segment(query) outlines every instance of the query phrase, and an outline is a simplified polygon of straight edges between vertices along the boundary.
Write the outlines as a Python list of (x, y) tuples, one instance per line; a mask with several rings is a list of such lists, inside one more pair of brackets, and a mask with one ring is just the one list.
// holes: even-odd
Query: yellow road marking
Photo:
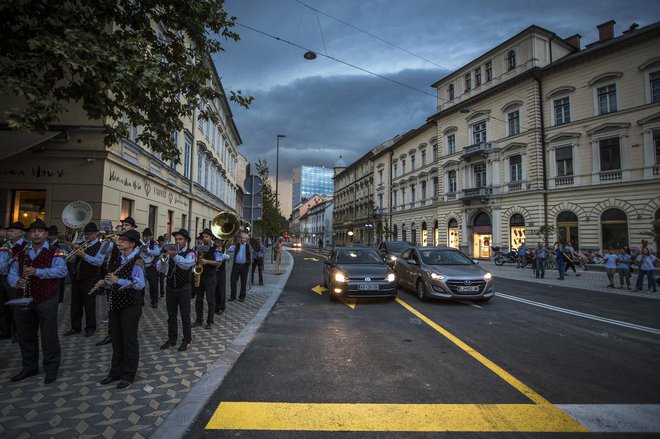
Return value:
[(313, 258), (313, 257), (311, 258), (304, 258), (304, 260), (310, 260), (316, 262), (320, 261), (319, 260), (318, 258)]
[(568, 416), (558, 416), (553, 406), (528, 404), (347, 404), (301, 403), (239, 402), (221, 402), (205, 429), (240, 430), (321, 431), (401, 431), (424, 432), (456, 431), (475, 432), (589, 432), (586, 428)]
[(320, 285), (316, 285), (316, 286), (312, 288), (312, 292), (313, 291), (318, 294), (321, 295), (325, 292), (328, 291), (328, 288), (326, 288)]
[(339, 298), (339, 300), (348, 306), (352, 309), (356, 309), (355, 308), (357, 304), (357, 299), (353, 298)]

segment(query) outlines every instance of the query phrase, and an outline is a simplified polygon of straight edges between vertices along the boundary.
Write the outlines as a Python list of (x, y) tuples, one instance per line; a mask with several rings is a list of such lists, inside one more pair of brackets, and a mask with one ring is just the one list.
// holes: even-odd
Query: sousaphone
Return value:
[(211, 222), (210, 228), (214, 236), (222, 240), (228, 240), (232, 238), (240, 231), (241, 223), (240, 218), (236, 213), (229, 211), (223, 211), (216, 215)]
[(62, 213), (62, 220), (67, 230), (67, 241), (75, 243), (76, 238), (80, 231), (91, 221), (93, 214), (93, 210), (90, 204), (84, 201), (75, 201), (68, 204), (64, 209)]

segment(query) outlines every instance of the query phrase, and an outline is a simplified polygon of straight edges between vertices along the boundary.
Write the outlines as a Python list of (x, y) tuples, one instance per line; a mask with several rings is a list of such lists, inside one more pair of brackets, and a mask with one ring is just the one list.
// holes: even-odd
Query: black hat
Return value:
[(49, 227), (51, 228), (48, 229), (48, 233), (52, 235), (53, 234), (59, 234), (59, 232), (57, 226), (53, 226), (55, 225)]
[(143, 236), (153, 236), (153, 233), (150, 228), (145, 228), (143, 231)]
[(164, 236), (160, 235), (159, 237), (158, 235), (157, 241), (163, 241), (165, 240)]
[(11, 223), (8, 228), (9, 229), (14, 229), (24, 231), (25, 229), (23, 223), (17, 221), (12, 223)]
[(89, 222), (91, 223), (86, 224), (83, 230), (84, 233), (95, 233), (99, 232), (99, 230), (97, 226), (94, 222)]
[(139, 243), (141, 239), (139, 232), (138, 232), (134, 230), (129, 230), (124, 232), (119, 235), (126, 238), (136, 243)]
[(36, 219), (31, 225), (30, 223), (29, 230), (40, 229), (42, 229), (47, 231), (49, 229), (45, 222), (44, 221), (40, 219)]
[(129, 216), (119, 222), (123, 223), (121, 224), (126, 223), (130, 225), (135, 228), (136, 226), (137, 228), (135, 221), (132, 217)]
[(206, 228), (200, 233), (200, 236), (206, 234), (212, 237), (214, 236), (211, 230), (212, 229)]
[(188, 231), (182, 228), (178, 231), (173, 233), (174, 236), (178, 235), (182, 235), (187, 241), (190, 241), (190, 236)]

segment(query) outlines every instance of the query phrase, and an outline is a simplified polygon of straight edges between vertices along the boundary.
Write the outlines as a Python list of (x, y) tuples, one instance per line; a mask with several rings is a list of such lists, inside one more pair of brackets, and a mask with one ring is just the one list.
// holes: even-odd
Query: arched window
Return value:
[(458, 226), (457, 219), (453, 218), (448, 222), (447, 229), (447, 246), (458, 249), (460, 240), (460, 232)]
[(428, 238), (427, 223), (425, 222), (423, 222), (421, 226), (421, 239), (422, 237), (421, 245), (423, 246), (427, 246), (428, 244)]
[(516, 66), (516, 55), (515, 50), (509, 50), (506, 55), (507, 69), (510, 70), (514, 69)]
[(433, 228), (433, 246), (438, 246), (439, 244), (439, 230), (438, 223), (437, 219), (434, 223)]
[(524, 217), (520, 214), (513, 214), (510, 219), (510, 240), (512, 248), (517, 248), (521, 246), (526, 240), (525, 229), (525, 222)]
[(452, 101), (455, 97), (455, 92), (453, 83), (448, 86), (448, 100)]
[(416, 246), (417, 244), (417, 225), (414, 223), (412, 223), (411, 226), (411, 240)]
[(577, 250), (579, 250), (578, 218), (574, 212), (570, 211), (562, 211), (557, 216), (557, 236), (560, 242), (564, 243), (571, 242), (572, 246)]
[(474, 226), (492, 226), (490, 217), (487, 213), (483, 212), (481, 212), (475, 217), (474, 222)]
[(620, 249), (624, 246), (629, 245), (628, 234), (627, 216), (622, 210), (615, 208), (611, 208), (604, 211), (601, 215), (601, 228), (603, 249)]
[(393, 225), (392, 235), (392, 239), (394, 240), (398, 240), (398, 227), (395, 223), (395, 225)]
[(407, 228), (405, 224), (402, 224), (402, 228), (401, 226), (402, 232), (402, 240), (405, 241), (407, 240)]

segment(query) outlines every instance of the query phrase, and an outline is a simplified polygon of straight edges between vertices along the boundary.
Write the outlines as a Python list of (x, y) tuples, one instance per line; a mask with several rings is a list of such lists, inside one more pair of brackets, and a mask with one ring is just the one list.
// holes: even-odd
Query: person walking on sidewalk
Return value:
[(255, 269), (259, 269), (258, 270), (259, 285), (264, 285), (263, 280), (264, 259), (265, 251), (261, 238), (257, 238), (257, 240), (253, 249), (253, 255), (251, 275), (251, 283), (254, 284), (254, 279)]
[(643, 282), (645, 275), (648, 279), (648, 292), (657, 292), (657, 288), (654, 273), (654, 266), (657, 260), (656, 256), (651, 254), (649, 247), (643, 247), (639, 256), (637, 256), (637, 263), (640, 268), (637, 279), (635, 291), (643, 291)]
[(232, 245), (228, 250), (229, 253), (233, 252), (233, 263), (230, 276), (231, 289), (229, 302), (236, 300), (237, 290), (237, 284), (240, 277), (241, 287), (239, 298), (239, 302), (243, 302), (245, 300), (247, 288), (247, 280), (250, 263), (252, 256), (252, 250), (250, 246), (247, 242), (247, 234), (240, 232), (236, 235), (236, 244)]
[(607, 288), (615, 288), (614, 281), (614, 276), (616, 272), (617, 266), (618, 255), (615, 250), (609, 249), (607, 251), (603, 250), (603, 259), (605, 262), (605, 267), (608, 280)]
[(279, 237), (275, 245), (275, 262), (274, 273), (275, 275), (279, 275), (281, 274), (280, 269), (281, 260), (282, 246), (283, 238)]
[(323, 247), (323, 240), (324, 239), (320, 238), (319, 237), (318, 246), (319, 251), (321, 251)]
[(159, 288), (159, 274), (156, 268), (156, 260), (160, 253), (159, 244), (153, 240), (153, 233), (150, 228), (145, 228), (143, 232), (143, 239), (140, 246), (141, 256), (144, 262), (145, 272), (146, 277), (149, 288), (150, 303), (152, 308), (158, 308)]
[(559, 274), (558, 280), (564, 280), (565, 270), (564, 262), (565, 257), (564, 257), (561, 245), (559, 242), (555, 242), (554, 245), (555, 256), (557, 267)]
[(521, 268), (525, 262), (526, 255), (528, 250), (524, 241), (523, 241), (520, 246), (519, 246), (517, 251), (516, 266), (517, 268)]
[(534, 250), (535, 262), (536, 266), (535, 267), (535, 272), (536, 278), (540, 278), (543, 279), (545, 274), (545, 264), (547, 257), (548, 249), (542, 244), (544, 243), (539, 242), (536, 249)]
[(618, 254), (616, 270), (619, 275), (620, 290), (624, 288), (624, 280), (628, 290), (631, 290), (631, 276), (630, 269), (631, 257), (629, 248), (624, 247), (624, 249), (620, 250)]
[(581, 275), (576, 271), (576, 266), (574, 262), (575, 252), (575, 251), (571, 243), (572, 242), (567, 242), (565, 249), (566, 267), (566, 272), (570, 269), (572, 269), (577, 278)]

